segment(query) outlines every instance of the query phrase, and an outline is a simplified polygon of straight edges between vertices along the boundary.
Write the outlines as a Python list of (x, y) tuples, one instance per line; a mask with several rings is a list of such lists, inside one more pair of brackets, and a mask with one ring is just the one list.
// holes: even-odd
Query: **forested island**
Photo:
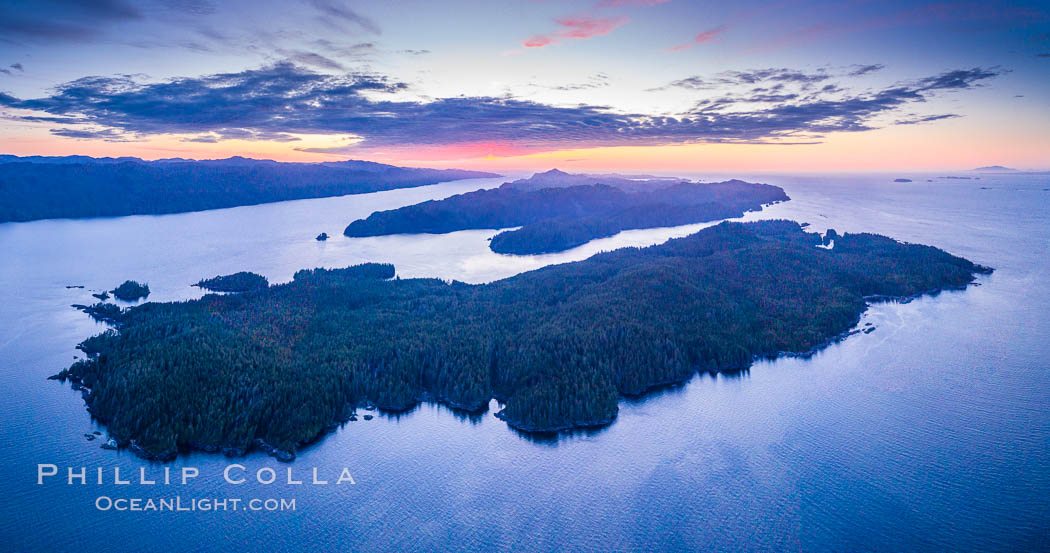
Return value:
[(468, 178), (494, 177), (499, 175), (474, 171), (407, 168), (362, 161), (314, 163), (287, 163), (236, 157), (219, 160), (197, 160), (175, 159), (148, 161), (135, 158), (45, 157), (0, 156), (0, 223), (53, 218), (73, 218), (178, 213), (291, 200), (357, 194), (425, 185)]
[(554, 170), (558, 174), (540, 173), (528, 179), (506, 183), (497, 189), (481, 190), (372, 214), (368, 218), (352, 222), (343, 233), (351, 238), (404, 233), (443, 233), (468, 229), (521, 228), (500, 233), (491, 240), (490, 247), (494, 252), (526, 255), (562, 251), (601, 237), (610, 236), (623, 230), (673, 226), (737, 217), (766, 205), (790, 199), (780, 187), (736, 180), (714, 183), (705, 183), (666, 179), (633, 180), (618, 176), (600, 180), (617, 184), (615, 186), (599, 182), (584, 184), (601, 178), (593, 175), (570, 175)]
[(193, 301), (148, 304), (106, 313), (117, 327), (79, 344), (88, 356), (55, 376), (84, 389), (89, 411), (107, 425), (111, 437), (146, 457), (169, 460), (182, 448), (239, 454), (257, 446), (289, 461), (299, 445), (315, 440), (363, 404), (404, 411), (427, 399), (470, 411), (483, 411), (492, 397), (505, 403), (498, 416), (522, 431), (546, 431), (607, 424), (616, 417), (620, 396), (641, 394), (655, 386), (682, 381), (699, 372), (741, 371), (757, 358), (814, 351), (853, 329), (870, 300), (908, 297), (967, 285), (988, 269), (930, 246), (907, 244), (872, 234), (835, 234), (833, 249), (820, 248), (822, 237), (786, 220), (752, 223), (725, 223), (649, 248), (625, 248), (572, 263), (550, 266), (484, 285), (416, 278), (397, 279), (392, 265), (365, 264), (344, 269), (298, 271), (291, 282), (233, 295), (208, 295)]
[(1017, 169), (1007, 167), (999, 165), (993, 165), (991, 166), (987, 166), (979, 167), (972, 170), (975, 172), (986, 172), (995, 173), (1018, 172)]
[(193, 286), (212, 291), (219, 292), (245, 292), (253, 290), (264, 289), (269, 286), (269, 282), (264, 276), (254, 273), (245, 271), (241, 271), (230, 275), (223, 275), (201, 280)]
[(150, 290), (147, 284), (143, 284), (132, 280), (127, 280), (116, 288), (110, 291), (114, 297), (121, 300), (131, 302), (146, 297), (150, 294)]

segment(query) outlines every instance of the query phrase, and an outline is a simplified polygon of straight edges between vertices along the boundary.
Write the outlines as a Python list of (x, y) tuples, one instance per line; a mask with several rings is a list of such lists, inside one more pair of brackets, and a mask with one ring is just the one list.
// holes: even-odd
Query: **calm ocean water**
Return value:
[[(344, 266), (367, 261), (394, 262), (399, 274), (483, 282), (624, 245), (654, 244), (695, 231), (705, 225), (626, 232), (565, 253), (533, 258), (500, 257), (486, 250), (491, 231), (352, 239), (340, 235), (346, 223), (371, 212), (501, 183), (504, 179), (464, 181), (406, 190), (174, 215), (0, 225), (0, 388), (5, 392), (0, 407), (0, 523), (5, 551), (547, 551), (1050, 551), (1050, 187), (1048, 175), (984, 175), (978, 180), (949, 180), (930, 175), (736, 176), (783, 186), (793, 200), (746, 218), (791, 218), (838, 231), (868, 231), (933, 245), (997, 269), (977, 286), (903, 304), (873, 305), (863, 318), (877, 330), (851, 337), (808, 360), (786, 359), (758, 363), (741, 376), (700, 377), (640, 400), (622, 402), (618, 421), (604, 430), (539, 441), (520, 435), (491, 415), (467, 418), (440, 406), (423, 405), (409, 413), (349, 423), (284, 465), (260, 453), (236, 460), (194, 452), (166, 465), (150, 464), (127, 453), (103, 450), (83, 436), (97, 429), (77, 392), (46, 378), (72, 362), (77, 342), (104, 329), (68, 305), (91, 302), (90, 291), (111, 288), (128, 278), (148, 281), (153, 302), (197, 297), (201, 291), (188, 285), (204, 277), (250, 269), (280, 283), (300, 268)], [(295, 512), (114, 512), (95, 509), (97, 497), (296, 499)], [(37, 463), (79, 467), (120, 468), (124, 475), (197, 467), (202, 474), (185, 486), (44, 483), (36, 486)], [(282, 476), (275, 484), (226, 485), (221, 470), (235, 461), (249, 470), (273, 466)], [(288, 486), (282, 477), (289, 466), (308, 483), (313, 466), (332, 482), (348, 466), (356, 485)], [(323, 244), (313, 240), (322, 230), (334, 237)]]

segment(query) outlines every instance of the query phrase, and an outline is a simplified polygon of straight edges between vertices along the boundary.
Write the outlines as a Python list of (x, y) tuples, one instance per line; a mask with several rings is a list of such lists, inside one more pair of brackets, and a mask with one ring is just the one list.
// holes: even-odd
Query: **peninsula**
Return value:
[(300, 270), (291, 282), (230, 295), (209, 295), (194, 301), (146, 304), (108, 313), (116, 327), (79, 345), (88, 356), (55, 376), (82, 388), (90, 412), (108, 426), (111, 437), (146, 457), (168, 460), (183, 448), (239, 454), (257, 446), (289, 461), (297, 447), (320, 437), (363, 404), (404, 411), (427, 399), (470, 411), (483, 411), (493, 397), (505, 404), (497, 416), (522, 431), (546, 431), (609, 424), (617, 415), (619, 397), (642, 394), (653, 387), (686, 380), (698, 372), (742, 371), (756, 358), (815, 351), (851, 331), (869, 302), (964, 287), (988, 269), (933, 247), (909, 244), (872, 234), (836, 234), (833, 249), (821, 248), (822, 238), (787, 220), (723, 224), (654, 247), (620, 249), (576, 262), (547, 267), (481, 286), (423, 278), (397, 279), (392, 265), (367, 264), (347, 268)]
[(573, 175), (554, 170), (507, 184), (495, 189), (477, 191), (372, 214), (368, 218), (352, 222), (343, 233), (351, 238), (406, 233), (443, 233), (468, 229), (492, 229), (522, 227), (497, 234), (491, 241), (490, 248), (497, 253), (526, 255), (562, 251), (601, 237), (610, 236), (623, 230), (673, 226), (737, 217), (766, 205), (790, 199), (780, 187), (734, 180), (714, 183), (702, 183), (679, 179), (629, 178), (621, 176)]
[(363, 161), (312, 163), (287, 163), (238, 157), (218, 160), (197, 160), (177, 159), (146, 161), (137, 158), (45, 157), (0, 156), (0, 223), (55, 218), (75, 218), (179, 213), (292, 200), (366, 193), (471, 178), (494, 177), (499, 175), (473, 171), (406, 168)]

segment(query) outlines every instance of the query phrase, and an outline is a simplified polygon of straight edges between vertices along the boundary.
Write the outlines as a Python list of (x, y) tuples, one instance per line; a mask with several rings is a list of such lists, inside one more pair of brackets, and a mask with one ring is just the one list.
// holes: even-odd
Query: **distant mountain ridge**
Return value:
[(295, 163), (237, 157), (213, 160), (192, 160), (177, 158), (148, 161), (132, 157), (110, 158), (0, 155), (0, 223), (55, 218), (74, 218), (179, 213), (310, 198), (329, 197), (427, 185), (456, 180), (500, 176), (492, 173), (451, 169), (406, 168), (367, 161), (350, 160), (341, 162)]
[(999, 165), (995, 165), (991, 166), (979, 167), (972, 170), (978, 172), (1017, 172), (1017, 169), (1010, 168)]
[(535, 174), (528, 178), (517, 180), (503, 184), (500, 188), (507, 188), (522, 191), (533, 191), (546, 188), (560, 188), (576, 186), (588, 186), (598, 184), (618, 188), (627, 192), (642, 192), (671, 186), (677, 184), (690, 182), (689, 180), (675, 177), (659, 177), (648, 175), (633, 176), (614, 174), (572, 174), (561, 171), (555, 168), (545, 172)]
[(77, 155), (63, 156), (19, 156), (7, 154), (0, 154), (0, 164), (9, 163), (29, 163), (52, 164), (70, 164), (87, 163), (108, 164), (128, 162), (138, 162), (149, 163), (144, 160), (134, 157), (124, 157), (114, 158), (110, 157), (96, 158), (88, 156)]
[[(104, 165), (124, 163), (161, 164), (193, 163), (205, 165), (222, 166), (283, 165), (323, 166), (373, 171), (377, 172), (386, 169), (399, 167), (365, 160), (349, 160), (334, 162), (282, 162), (266, 159), (247, 158), (242, 156), (232, 156), (227, 158), (215, 159), (163, 158), (155, 160), (146, 160), (136, 157), (125, 156), (116, 158), (110, 157), (103, 157), (99, 158), (80, 155), (58, 156), (19, 156), (7, 154), (0, 154), (0, 164), (15, 163), (59, 164), (63, 165), (74, 164), (99, 164)], [(486, 173), (494, 178), (497, 174)]]

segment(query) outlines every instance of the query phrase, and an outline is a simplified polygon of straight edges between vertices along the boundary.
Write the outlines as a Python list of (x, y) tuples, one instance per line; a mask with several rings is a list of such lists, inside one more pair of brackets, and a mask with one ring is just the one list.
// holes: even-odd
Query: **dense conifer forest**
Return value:
[(493, 396), (506, 405), (498, 416), (525, 432), (607, 424), (616, 417), (620, 396), (642, 394), (654, 386), (685, 380), (699, 371), (735, 371), (747, 368), (756, 357), (812, 351), (853, 328), (872, 297), (904, 297), (966, 285), (987, 269), (933, 247), (908, 244), (872, 234), (837, 234), (832, 249), (821, 248), (822, 237), (786, 220), (755, 223), (724, 223), (658, 246), (615, 250), (578, 262), (551, 266), (481, 286), (426, 278), (397, 279), (392, 265), (365, 264), (344, 269), (299, 270), (292, 282), (232, 295), (207, 295), (197, 301), (154, 303), (105, 313), (116, 320), (116, 329), (85, 340), (79, 347), (90, 356), (57, 375), (83, 388), (89, 409), (121, 444), (131, 444), (140, 454), (167, 460), (184, 447), (239, 454), (255, 445), (289, 453), (320, 436), (359, 405), (374, 404), (386, 410), (405, 410), (426, 399), (473, 411), (484, 410)]
[(615, 235), (624, 230), (676, 226), (743, 216), (744, 209), (719, 203), (684, 204), (678, 205), (662, 203), (654, 203), (629, 207), (605, 217), (565, 218), (547, 219), (525, 225), (520, 228), (499, 233), (491, 239), (489, 246), (492, 251), (505, 254), (528, 255), (563, 251), (586, 243), (593, 239)]
[(146, 298), (150, 293), (149, 285), (130, 280), (127, 280), (111, 291), (115, 298), (125, 301), (135, 301), (141, 298)]
[(494, 174), (470, 171), (406, 168), (361, 161), (322, 163), (288, 163), (240, 158), (200, 161), (178, 159), (148, 162), (134, 158), (98, 159), (76, 156), (68, 158), (19, 158), (8, 156), (0, 160), (0, 223), (52, 218), (69, 218), (178, 213), (291, 200), (356, 194), (431, 184), (460, 179), (498, 176)]
[(264, 276), (254, 273), (245, 271), (241, 271), (230, 275), (223, 275), (201, 280), (193, 285), (208, 290), (218, 292), (244, 292), (252, 290), (263, 289), (269, 287), (269, 282)]
[(733, 180), (719, 183), (697, 183), (686, 181), (657, 181), (659, 186), (650, 190), (629, 192), (619, 187), (602, 184), (578, 185), (533, 189), (515, 182), (494, 189), (477, 191), (372, 214), (368, 218), (352, 222), (344, 232), (347, 236), (358, 237), (405, 233), (442, 233), (467, 229), (494, 229), (521, 226), (522, 228), (498, 234), (490, 243), (490, 248), (497, 253), (534, 254), (560, 251), (628, 229), (662, 227), (710, 221), (741, 216), (747, 211), (760, 209), (764, 205), (789, 199), (783, 190), (775, 186)]

